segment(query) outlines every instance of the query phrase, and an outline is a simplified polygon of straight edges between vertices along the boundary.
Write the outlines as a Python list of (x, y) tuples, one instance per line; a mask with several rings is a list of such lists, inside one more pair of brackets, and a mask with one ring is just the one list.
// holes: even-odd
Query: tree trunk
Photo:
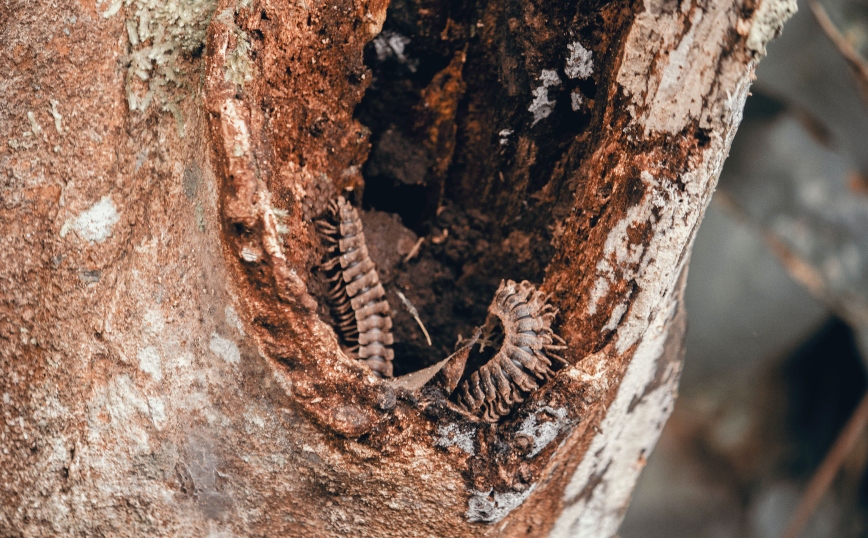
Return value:
[[(0, 535), (66, 535), (605, 536), (615, 535), (639, 473), (672, 409), (681, 364), (684, 321), (682, 294), (692, 242), (735, 132), (756, 63), (795, 5), (790, 0), (612, 3), (493, 2), (254, 0), (104, 0), (55, 4), (7, 1), (0, 11), (4, 81), (0, 274), (0, 389), (4, 421), (0, 435)], [(559, 311), (553, 331), (567, 342), (566, 365), (495, 424), (460, 410), (450, 389), (480, 365), (455, 361), (437, 378), (380, 379), (344, 351), (334, 330), (321, 267), (323, 247), (313, 222), (340, 193), (360, 207), (368, 244), (393, 309), (397, 376), (439, 363), (480, 324), (502, 278), (538, 284)], [(429, 344), (397, 292), (416, 308), (432, 339)]]

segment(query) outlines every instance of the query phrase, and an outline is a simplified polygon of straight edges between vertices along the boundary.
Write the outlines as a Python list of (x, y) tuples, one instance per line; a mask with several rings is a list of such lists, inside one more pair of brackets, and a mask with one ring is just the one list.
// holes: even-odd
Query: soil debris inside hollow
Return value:
[[(485, 321), (488, 307), (502, 278), (541, 284), (555, 249), (552, 236), (556, 221), (565, 217), (565, 200), (557, 200), (543, 192), (550, 172), (517, 186), (504, 179), (504, 170), (520, 168), (524, 177), (530, 177), (530, 168), (540, 169), (535, 160), (519, 156), (518, 136), (532, 126), (526, 105), (504, 94), (504, 122), (522, 122), (521, 129), (510, 130), (510, 138), (504, 145), (501, 134), (492, 140), (488, 151), (494, 155), (482, 163), (501, 185), (486, 197), (466, 197), (466, 162), (478, 148), (461, 147), (473, 126), (465, 94), (482, 87), (481, 75), (468, 76), (468, 62), (480, 61), (476, 31), (479, 7), (468, 3), (447, 14), (422, 15), (409, 3), (393, 2), (382, 33), (366, 48), (365, 60), (374, 78), (354, 116), (371, 131), (371, 151), (362, 171), (365, 181), (360, 210), (371, 257), (377, 263), (393, 314), (395, 341), (394, 375), (399, 376), (431, 365), (453, 353), (459, 337), (469, 338)], [(538, 140), (543, 155), (557, 157), (565, 149), (553, 141), (572, 138), (560, 136), (562, 119), (555, 116), (548, 123), (549, 132)], [(398, 290), (415, 306), (431, 337), (431, 346), (409, 311), (403, 307)], [(479, 368), (487, 354), (474, 353), (468, 372)], [(410, 261), (401, 260), (422, 236), (426, 239)], [(575, 122), (578, 130), (587, 122)]]

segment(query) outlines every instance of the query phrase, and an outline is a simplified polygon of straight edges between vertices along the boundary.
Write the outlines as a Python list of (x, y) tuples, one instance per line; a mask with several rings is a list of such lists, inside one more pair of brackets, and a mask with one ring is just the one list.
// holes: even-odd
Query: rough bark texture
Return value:
[[(3, 69), (0, 237), (0, 389), (4, 422), (0, 431), (0, 535), (190, 535), (475, 536), (613, 536), (638, 474), (672, 408), (680, 367), (684, 315), (681, 296), (691, 244), (735, 131), (756, 62), (795, 5), (786, 1), (685, 3), (420, 2), (375, 0), (316, 2), (197, 0), (182, 4), (119, 0), (56, 5), (8, 1), (0, 12), (0, 63)], [(568, 365), (497, 426), (458, 413), (440, 384), (414, 391), (379, 379), (343, 353), (330, 323), (318, 266), (323, 252), (311, 221), (338, 192), (354, 194), (395, 312), (396, 370), (407, 373), (447, 357), (457, 337), (479, 324), (501, 278), (540, 283), (560, 312), (556, 330), (567, 342)], [(394, 293), (400, 289), (427, 318), (435, 345), (428, 347)], [(420, 235), (427, 241), (414, 261), (401, 261)]]

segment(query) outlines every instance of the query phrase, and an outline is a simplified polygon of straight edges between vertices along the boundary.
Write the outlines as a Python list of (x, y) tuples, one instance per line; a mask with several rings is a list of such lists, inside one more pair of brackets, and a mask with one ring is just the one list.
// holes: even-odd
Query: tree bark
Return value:
[[(52, 3), (6, 2), (0, 17), (3, 80), (0, 235), (0, 389), (4, 421), (0, 435), (0, 534), (13, 536), (66, 535), (605, 536), (615, 535), (639, 473), (673, 407), (681, 363), (684, 327), (683, 288), (692, 242), (734, 135), (757, 61), (796, 5), (790, 1), (536, 3), (530, 0), (447, 2), (220, 0), (165, 3), (146, 0)], [(501, 278), (539, 283), (560, 312), (554, 329), (567, 343), (565, 367), (498, 424), (488, 424), (457, 411), (442, 383), (416, 389), (403, 380), (382, 380), (345, 354), (332, 327), (319, 268), (322, 250), (312, 222), (340, 192), (358, 204), (395, 314), (396, 370), (406, 374), (447, 357), (457, 337), (485, 321), (484, 312)], [(434, 345), (427, 346), (395, 294), (401, 290), (428, 320)], [(419, 236), (426, 238), (416, 259), (400, 260)], [(383, 213), (392, 203), (409, 228)], [(410, 205), (421, 215), (409, 225)]]

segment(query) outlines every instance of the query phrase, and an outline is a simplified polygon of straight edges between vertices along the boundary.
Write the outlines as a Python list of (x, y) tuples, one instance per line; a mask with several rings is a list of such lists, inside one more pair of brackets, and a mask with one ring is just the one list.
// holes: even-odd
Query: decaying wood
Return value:
[[(0, 406), (0, 535), (60, 535), (614, 536), (638, 474), (672, 408), (680, 369), (684, 309), (681, 295), (692, 242), (738, 123), (756, 63), (795, 5), (788, 0), (582, 4), (530, 1), (392, 4), (390, 25), (435, 60), (409, 82), (382, 77), (372, 86), (363, 48), (382, 32), (389, 8), (385, 0), (322, 2), (195, 0), (184, 3), (108, 0), (101, 2), (12, 2), (2, 10), (1, 66), (7, 75), (0, 124), (3, 136), (0, 220)], [(376, 166), (412, 183), (412, 158), (422, 163), (427, 218), (485, 223), (483, 238), (432, 227), (430, 244), (466, 274), (451, 285), (456, 306), (475, 278), (483, 310), (500, 279), (535, 280), (561, 313), (557, 332), (566, 342), (566, 366), (495, 426), (457, 412), (447, 400), (462, 360), (443, 364), (429, 385), (383, 381), (342, 352), (315, 280), (318, 236), (311, 221), (337, 194), (361, 193), (373, 131)], [(431, 340), (454, 342), (460, 323), (441, 333)], [(369, 128), (353, 115), (364, 106)], [(387, 99), (397, 86), (404, 101)]]

